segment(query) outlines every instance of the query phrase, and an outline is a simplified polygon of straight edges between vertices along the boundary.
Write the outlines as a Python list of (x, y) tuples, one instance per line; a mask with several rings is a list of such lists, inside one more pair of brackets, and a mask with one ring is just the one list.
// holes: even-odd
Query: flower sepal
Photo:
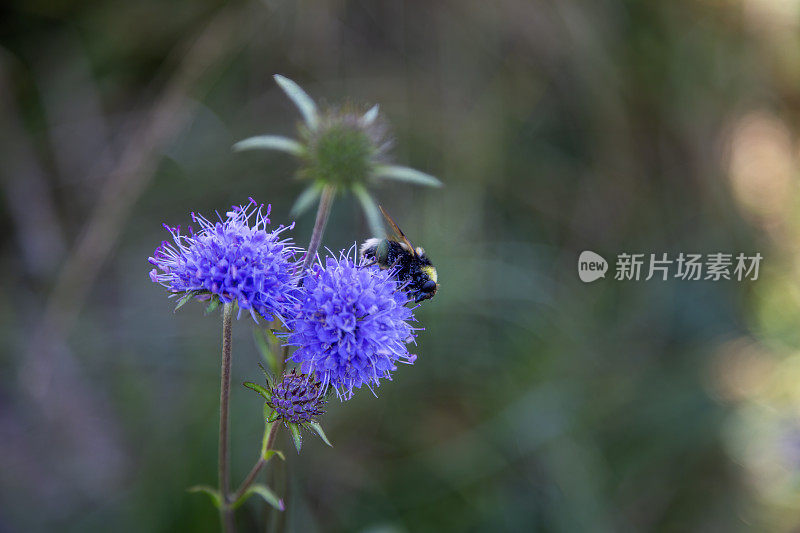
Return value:
[(179, 299), (173, 311), (177, 311), (185, 305), (190, 301), (194, 299), (203, 300), (203, 295), (212, 294), (208, 291), (202, 290), (193, 290), (184, 293)]
[(255, 391), (260, 395), (268, 402), (272, 396), (272, 392), (270, 388), (264, 387), (253, 382), (244, 382), (243, 385), (248, 388)]
[(321, 425), (316, 421), (301, 423), (290, 423), (286, 424), (291, 434), (293, 443), (299, 455), (303, 442), (303, 430), (315, 433), (321, 438), (324, 443), (333, 448), (333, 446), (324, 431)]
[(302, 446), (303, 439), (300, 430), (300, 424), (287, 424), (289, 427), (293, 442), (298, 454), (300, 453)]
[(331, 447), (333, 446), (327, 437), (322, 427), (318, 422), (314, 421), (306, 424), (303, 426), (311, 431), (315, 432), (322, 439), (324, 443)]
[[(205, 315), (209, 315), (218, 308), (221, 303), (220, 299), (216, 295), (212, 295), (210, 300), (205, 310)], [(237, 306), (234, 302), (234, 313)]]
[(304, 156), (306, 151), (305, 147), (295, 140), (281, 136), (271, 135), (261, 135), (248, 138), (238, 142), (233, 145), (233, 151), (239, 151), (256, 150), (260, 149), (265, 150), (273, 150), (282, 151), (295, 156)]
[[(218, 308), (221, 303), (222, 303), (217, 295), (205, 290), (192, 290), (194, 291), (189, 291), (182, 295), (175, 307), (174, 313), (191, 301), (196, 300), (202, 302), (208, 302), (205, 311), (204, 310), (205, 315), (209, 315)], [(235, 301), (233, 306), (236, 306)]]

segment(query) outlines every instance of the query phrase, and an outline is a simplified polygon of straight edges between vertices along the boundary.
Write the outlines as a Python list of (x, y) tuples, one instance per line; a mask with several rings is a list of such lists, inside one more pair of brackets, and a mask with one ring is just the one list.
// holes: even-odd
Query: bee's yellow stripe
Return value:
[(430, 279), (436, 283), (438, 283), (437, 274), (437, 273), (436, 269), (432, 266), (425, 266), (420, 269), (430, 278)]

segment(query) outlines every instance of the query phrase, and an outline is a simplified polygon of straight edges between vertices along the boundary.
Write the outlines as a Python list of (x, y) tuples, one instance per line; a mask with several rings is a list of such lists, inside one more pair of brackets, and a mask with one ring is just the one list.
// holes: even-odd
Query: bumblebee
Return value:
[(381, 239), (375, 238), (367, 239), (360, 247), (361, 257), (374, 261), (370, 264), (378, 264), (381, 269), (395, 268), (395, 278), (399, 281), (406, 284), (404, 289), (417, 303), (423, 300), (432, 298), (436, 293), (438, 287), (436, 270), (422, 248), (413, 246), (391, 217), (379, 206), (382, 213), (396, 234), (397, 240), (390, 238)]

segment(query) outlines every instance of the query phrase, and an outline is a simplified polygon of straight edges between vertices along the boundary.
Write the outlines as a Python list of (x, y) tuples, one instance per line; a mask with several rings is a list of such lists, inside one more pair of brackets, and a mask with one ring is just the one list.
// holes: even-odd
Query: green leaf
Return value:
[(427, 186), (434, 187), (441, 187), (443, 184), (439, 179), (427, 174), (408, 167), (389, 165), (387, 166), (378, 166), (374, 171), (374, 177), (381, 179), (389, 179)]
[(282, 459), (284, 461), (286, 460), (284, 455), (282, 451), (278, 450), (267, 450), (262, 454), (262, 458), (266, 461), (270, 460), (272, 456), (276, 455)]
[(254, 494), (259, 495), (266, 502), (275, 508), (282, 511), (286, 509), (283, 500), (278, 497), (274, 492), (265, 485), (257, 483), (252, 485), (237, 501), (232, 504), (232, 508), (237, 508), (243, 504), (248, 498)]
[(190, 291), (181, 297), (176, 305), (174, 311), (176, 311), (182, 307), (196, 296), (196, 292), (194, 291)]
[(290, 429), (294, 444), (297, 450), (298, 454), (300, 453), (302, 445), (302, 436), (300, 432), (299, 426), (296, 424), (289, 424), (289, 429)]
[(360, 202), (364, 211), (371, 233), (376, 237), (381, 238), (385, 236), (385, 229), (383, 225), (383, 218), (379, 210), (377, 205), (368, 192), (361, 184), (355, 184), (351, 187), (353, 192)]
[(379, 106), (380, 105), (376, 104), (371, 108), (362, 116), (361, 121), (363, 125), (368, 126), (372, 124), (376, 119), (378, 115), (379, 111)]
[(265, 377), (266, 381), (269, 386), (272, 386), (274, 381), (273, 376), (261, 363), (258, 363), (258, 365)]
[(275, 75), (274, 79), (286, 94), (294, 103), (297, 106), (309, 128), (314, 132), (318, 126), (318, 111), (315, 103), (302, 88), (293, 81), (281, 75)]
[(277, 343), (270, 342), (275, 336), (271, 333), (258, 328), (253, 330), (253, 334), (254, 340), (259, 351), (267, 363), (271, 371), (277, 374), (279, 370), (279, 363), (276, 351)]
[(244, 382), (243, 384), (244, 386), (253, 390), (257, 392), (266, 400), (270, 400), (272, 395), (270, 391), (264, 387), (255, 383), (251, 382)]
[(296, 217), (302, 214), (312, 206), (320, 196), (324, 187), (321, 183), (314, 183), (303, 191), (297, 198), (290, 211), (290, 216)]
[(211, 313), (220, 305), (220, 300), (216, 297), (212, 297), (212, 298), (205, 310), (205, 314), (207, 315)]
[(328, 446), (332, 447), (332, 445), (321, 426), (318, 422), (311, 422), (306, 424), (309, 429), (317, 433), (321, 438)]
[(306, 152), (302, 144), (292, 139), (286, 137), (273, 135), (263, 135), (261, 136), (255, 136), (238, 142), (233, 145), (232, 149), (237, 152), (242, 151), (262, 149), (283, 151), (292, 155), (299, 156)]
[(209, 486), (205, 485), (199, 485), (191, 487), (186, 490), (191, 493), (198, 493), (200, 492), (206, 494), (211, 498), (213, 503), (217, 509), (221, 508), (222, 504), (222, 499), (219, 492), (215, 489)]
[[(273, 409), (268, 404), (264, 403), (263, 415), (265, 423), (267, 426), (271, 425), (274, 421), (273, 417), (274, 413)], [(265, 433), (265, 438), (270, 428), (266, 426)]]

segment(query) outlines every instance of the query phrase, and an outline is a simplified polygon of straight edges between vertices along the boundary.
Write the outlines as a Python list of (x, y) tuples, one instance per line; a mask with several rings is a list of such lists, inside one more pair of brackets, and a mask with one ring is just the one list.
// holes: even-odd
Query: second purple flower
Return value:
[(360, 266), (344, 253), (338, 258), (327, 258), (324, 265), (315, 265), (305, 276), (294, 318), (289, 325), (292, 331), (288, 338), (288, 344), (297, 347), (290, 360), (301, 364), (301, 373), (314, 375), (321, 381), (323, 390), (329, 386), (334, 387), (341, 398), (352, 398), (354, 388), (378, 386), (381, 378), (390, 379), (397, 362), (414, 363), (416, 356), (408, 352), (407, 345), (415, 339), (414, 329), (409, 323), (414, 319), (412, 309), (406, 306), (408, 297), (391, 275), (391, 270), (382, 270), (376, 265)]

